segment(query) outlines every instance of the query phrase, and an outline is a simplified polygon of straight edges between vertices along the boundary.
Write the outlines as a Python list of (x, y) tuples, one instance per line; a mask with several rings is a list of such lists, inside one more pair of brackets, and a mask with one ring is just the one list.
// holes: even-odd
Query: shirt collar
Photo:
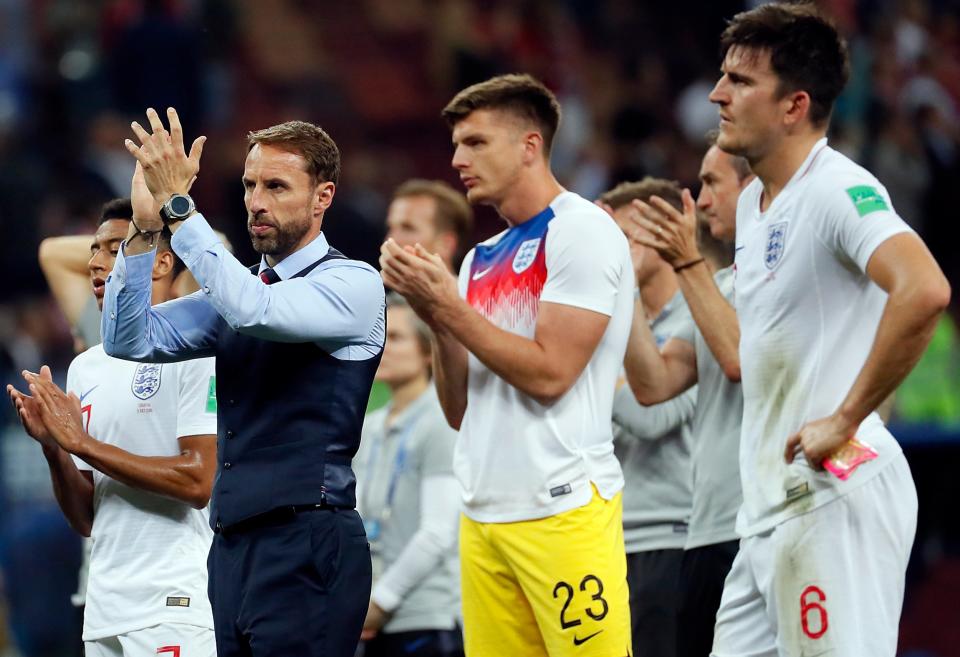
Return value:
[[(281, 280), (287, 280), (315, 262), (326, 256), (330, 248), (322, 231), (315, 239), (305, 246), (291, 254), (272, 267)], [(262, 272), (269, 267), (263, 255), (262, 257), (258, 274)]]

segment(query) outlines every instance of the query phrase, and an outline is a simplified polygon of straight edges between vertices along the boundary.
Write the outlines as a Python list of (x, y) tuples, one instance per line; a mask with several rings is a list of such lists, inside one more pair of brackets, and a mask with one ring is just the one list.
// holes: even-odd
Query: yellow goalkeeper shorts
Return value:
[(622, 519), (622, 494), (606, 501), (595, 490), (592, 500), (585, 506), (542, 519), (508, 523), (478, 523), (462, 515), (460, 527), (460, 549), (465, 648), (467, 657), (630, 657), (632, 643)]

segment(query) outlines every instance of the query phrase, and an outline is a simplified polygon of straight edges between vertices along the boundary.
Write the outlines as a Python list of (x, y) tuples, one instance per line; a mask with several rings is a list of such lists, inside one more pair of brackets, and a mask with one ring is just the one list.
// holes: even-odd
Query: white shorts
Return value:
[(904, 588), (905, 573), (916, 529), (917, 507), (916, 490), (905, 458), (901, 455), (871, 480), (851, 492), (808, 513), (788, 519), (768, 532), (742, 539), (739, 552), (726, 579), (716, 623), (712, 657), (793, 657), (820, 655), (851, 657), (895, 657)]
[(85, 657), (216, 657), (214, 630), (181, 623), (166, 623), (120, 635), (85, 642)]

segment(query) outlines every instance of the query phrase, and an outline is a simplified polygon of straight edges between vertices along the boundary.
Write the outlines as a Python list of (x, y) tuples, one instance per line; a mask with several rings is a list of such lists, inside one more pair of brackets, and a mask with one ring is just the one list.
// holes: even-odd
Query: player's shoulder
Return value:
[(867, 169), (837, 150), (827, 147), (811, 172), (809, 189), (806, 195), (807, 199), (825, 210), (848, 212), (855, 211), (862, 215), (876, 209), (889, 209), (890, 201), (887, 191), (880, 181)]
[(548, 235), (567, 235), (574, 239), (588, 238), (587, 244), (595, 244), (598, 239), (606, 239), (626, 244), (626, 238), (611, 216), (605, 211), (592, 202), (573, 192), (565, 191), (552, 202), (550, 207), (554, 212), (554, 216), (551, 220)]

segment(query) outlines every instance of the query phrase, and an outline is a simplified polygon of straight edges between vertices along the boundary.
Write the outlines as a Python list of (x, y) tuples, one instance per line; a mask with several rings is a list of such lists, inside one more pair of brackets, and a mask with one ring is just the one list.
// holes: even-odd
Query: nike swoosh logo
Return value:
[(481, 278), (487, 274), (487, 273), (493, 269), (493, 265), (483, 270), (475, 272), (473, 275), (472, 280), (477, 280)]
[(95, 385), (84, 393), (80, 395), (79, 400), (82, 403), (86, 396), (88, 395), (96, 389), (100, 385)]
[(604, 630), (600, 630), (581, 639), (576, 636), (572, 639), (575, 646), (579, 646), (601, 633)]

